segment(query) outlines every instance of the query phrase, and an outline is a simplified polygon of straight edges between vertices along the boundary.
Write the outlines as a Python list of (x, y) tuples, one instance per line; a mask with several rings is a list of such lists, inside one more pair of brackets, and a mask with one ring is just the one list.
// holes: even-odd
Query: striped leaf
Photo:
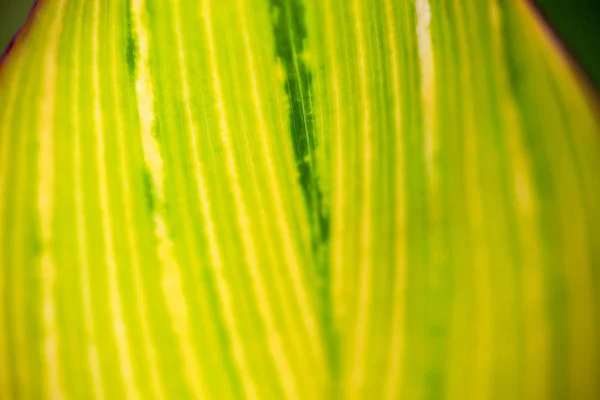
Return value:
[(300, 398), (594, 399), (600, 397), (600, 124), (597, 100), (529, 4), (520, 0), (347, 0), (40, 0), (0, 67), (0, 399), (71, 399)]

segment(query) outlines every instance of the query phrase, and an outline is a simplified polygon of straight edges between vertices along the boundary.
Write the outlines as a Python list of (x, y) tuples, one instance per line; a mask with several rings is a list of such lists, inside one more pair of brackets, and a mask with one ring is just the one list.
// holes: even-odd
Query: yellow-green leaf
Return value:
[(0, 399), (366, 398), (449, 399), (594, 399), (600, 396), (600, 134), (597, 95), (584, 82), (527, 1), (395, 0), (40, 0), (0, 68)]

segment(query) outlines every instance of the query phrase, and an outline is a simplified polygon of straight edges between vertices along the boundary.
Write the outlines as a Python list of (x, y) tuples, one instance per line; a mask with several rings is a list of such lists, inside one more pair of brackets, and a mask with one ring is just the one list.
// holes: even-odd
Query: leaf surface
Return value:
[(171, 0), (40, 0), (0, 70), (0, 398), (257, 398), (596, 398), (600, 393), (600, 306), (598, 293), (600, 258), (600, 142), (597, 97), (584, 84), (533, 9), (522, 1), (358, 0)]

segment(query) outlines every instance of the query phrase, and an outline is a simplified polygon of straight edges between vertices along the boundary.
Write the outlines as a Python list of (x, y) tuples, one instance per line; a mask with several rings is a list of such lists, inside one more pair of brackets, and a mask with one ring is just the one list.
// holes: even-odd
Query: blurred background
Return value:
[(535, 0), (534, 2), (544, 17), (568, 50), (598, 89), (600, 89), (600, 0)]
[(0, 0), (0, 54), (3, 54), (9, 45), (17, 31), (22, 26), (35, 2), (35, 0)]
[[(590, 80), (595, 84), (596, 88), (600, 88), (600, 0), (531, 0), (536, 4), (542, 16), (546, 19)], [(0, 54), (4, 54), (15, 34), (25, 21), (36, 0), (0, 0)], [(444, 0), (429, 0), (433, 1), (446, 1)]]

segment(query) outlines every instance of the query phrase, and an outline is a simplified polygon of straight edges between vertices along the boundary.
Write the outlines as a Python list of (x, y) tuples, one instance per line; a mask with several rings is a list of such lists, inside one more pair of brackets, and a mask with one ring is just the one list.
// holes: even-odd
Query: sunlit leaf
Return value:
[(587, 86), (527, 1), (391, 0), (40, 0), (0, 69), (0, 399), (364, 398), (593, 399), (600, 397), (600, 133), (597, 95)]

